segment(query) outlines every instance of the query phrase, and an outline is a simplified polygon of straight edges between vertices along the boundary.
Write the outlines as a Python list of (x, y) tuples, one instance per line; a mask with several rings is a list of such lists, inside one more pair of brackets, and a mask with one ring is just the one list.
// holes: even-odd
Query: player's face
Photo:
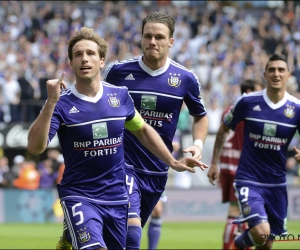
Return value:
[(268, 64), (267, 68), (264, 73), (264, 76), (267, 82), (267, 87), (276, 90), (286, 89), (286, 84), (291, 74), (290, 73), (287, 66), (286, 62), (285, 62), (281, 60), (276, 60), (278, 61), (270, 61)]
[(100, 58), (99, 55), (98, 50), (98, 46), (95, 42), (88, 40), (81, 40), (75, 44), (72, 50), (73, 55), (73, 59), (70, 63), (71, 68), (74, 72), (76, 76), (76, 78), (85, 81), (91, 81), (96, 78), (100, 76), (100, 69), (103, 68), (104, 64), (104, 58)]
[(174, 44), (174, 39), (169, 37), (170, 33), (169, 29), (165, 24), (159, 23), (154, 23), (150, 22), (145, 24), (144, 28), (144, 32), (142, 36), (142, 40), (141, 42), (142, 46), (142, 50), (144, 55), (148, 61), (161, 61), (165, 60), (168, 56), (168, 51), (171, 46), (172, 48), (173, 42)]

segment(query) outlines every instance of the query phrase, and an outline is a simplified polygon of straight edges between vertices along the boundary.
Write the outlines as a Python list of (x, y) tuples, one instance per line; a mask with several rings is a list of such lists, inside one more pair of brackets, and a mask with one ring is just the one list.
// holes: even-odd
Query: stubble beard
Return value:
[(99, 72), (95, 74), (94, 73), (91, 77), (87, 76), (81, 76), (79, 75), (75, 72), (74, 72), (77, 79), (79, 79), (81, 83), (88, 84), (92, 83), (94, 79), (95, 79), (97, 75), (100, 71), (99, 69)]

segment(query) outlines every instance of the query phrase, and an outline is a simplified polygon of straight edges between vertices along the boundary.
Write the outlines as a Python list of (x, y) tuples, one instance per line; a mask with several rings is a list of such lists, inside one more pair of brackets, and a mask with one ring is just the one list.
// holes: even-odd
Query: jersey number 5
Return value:
[(80, 203), (75, 204), (72, 208), (72, 212), (73, 216), (74, 217), (79, 215), (79, 221), (75, 224), (78, 225), (79, 225), (83, 223), (84, 222), (84, 218), (83, 213), (82, 211), (77, 211), (76, 213), (75, 208), (82, 205), (81, 201)]

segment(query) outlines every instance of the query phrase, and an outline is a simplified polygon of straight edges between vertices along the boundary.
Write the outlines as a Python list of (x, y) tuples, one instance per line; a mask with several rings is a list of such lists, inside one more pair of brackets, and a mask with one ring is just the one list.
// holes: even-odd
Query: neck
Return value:
[(275, 90), (268, 88), (267, 89), (267, 94), (270, 100), (275, 104), (279, 102), (284, 98), (285, 92), (284, 90)]
[(98, 77), (95, 79), (89, 81), (85, 81), (81, 79), (76, 79), (76, 84), (75, 86), (78, 92), (79, 93), (89, 97), (95, 97), (100, 90), (101, 83), (100, 79), (100, 75), (98, 79)]
[(143, 55), (142, 60), (145, 65), (149, 68), (154, 71), (162, 68), (166, 65), (167, 57), (163, 58), (159, 60), (151, 60), (150, 58), (150, 60)]

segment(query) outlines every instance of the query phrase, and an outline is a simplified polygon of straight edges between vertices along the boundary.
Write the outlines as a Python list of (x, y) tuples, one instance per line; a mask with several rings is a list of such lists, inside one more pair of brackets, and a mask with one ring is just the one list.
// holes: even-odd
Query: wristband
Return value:
[(201, 139), (197, 139), (194, 141), (194, 145), (196, 145), (200, 147), (200, 148), (202, 152), (203, 146), (203, 141)]

